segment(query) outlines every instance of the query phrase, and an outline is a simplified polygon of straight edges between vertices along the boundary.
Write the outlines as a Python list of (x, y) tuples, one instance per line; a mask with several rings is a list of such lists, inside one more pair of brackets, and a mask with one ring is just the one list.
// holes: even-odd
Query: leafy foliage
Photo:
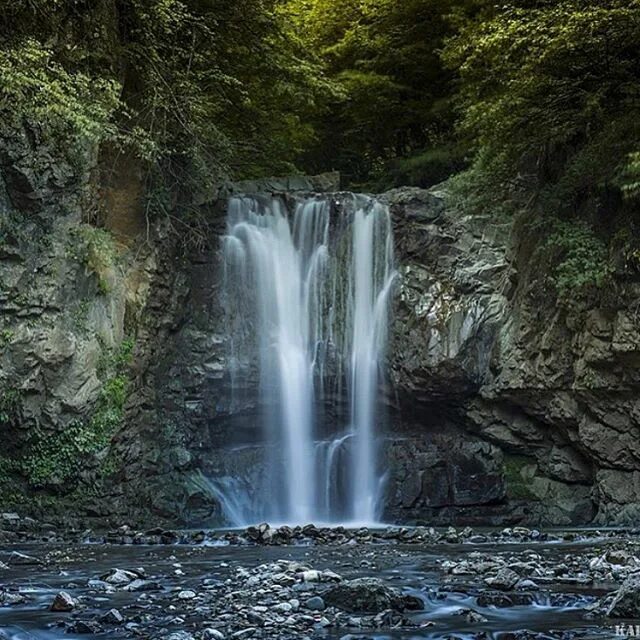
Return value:
[(554, 195), (559, 206), (574, 207), (618, 180), (640, 135), (640, 69), (637, 64), (640, 47), (640, 4), (635, 0), (607, 0), (595, 3), (584, 0), (564, 0), (557, 2), (520, 0), (510, 2), (498, 9), (486, 9), (464, 24), (459, 34), (450, 40), (445, 53), (446, 63), (460, 74), (459, 103), (462, 115), (462, 132), (475, 150), (482, 150), (486, 171), (494, 170), (512, 180), (518, 179), (528, 188), (542, 187)]
[(2, 386), (4, 387), (0, 387), (0, 427), (10, 426), (18, 421), (20, 406), (20, 393), (16, 388)]
[(89, 225), (83, 224), (72, 230), (69, 238), (69, 242), (66, 254), (84, 265), (86, 269), (96, 277), (99, 292), (106, 295), (111, 289), (111, 282), (112, 272), (117, 262), (118, 252), (114, 237), (106, 230)]
[(606, 244), (583, 222), (573, 222), (551, 220), (552, 233), (546, 239), (544, 249), (554, 257), (553, 281), (558, 293), (563, 300), (578, 296), (591, 288), (600, 288), (611, 275), (611, 269), (608, 262), (608, 254)]
[(156, 0), (20, 0), (7, 7), (0, 19), (0, 30), (5, 42), (0, 52), (0, 114), (4, 119), (4, 135), (10, 135), (10, 128), (25, 123), (64, 148), (70, 141), (88, 151), (99, 142), (140, 158), (148, 170), (149, 210), (166, 213), (182, 206), (182, 213), (217, 181), (229, 175), (244, 177), (293, 169), (293, 161), (312, 136), (312, 130), (303, 117), (325, 85), (306, 52), (279, 21), (279, 0)]
[(80, 71), (69, 72), (55, 60), (53, 51), (31, 38), (26, 38), (14, 47), (0, 51), (0, 114), (3, 130), (25, 119), (37, 125), (39, 129), (59, 138), (64, 138), (76, 149), (84, 150), (88, 144), (101, 141), (115, 135), (115, 126), (109, 121), (118, 104), (118, 86), (112, 79), (94, 78)]
[[(328, 75), (336, 86), (336, 97), (321, 108), (314, 121), (318, 135), (317, 143), (303, 156), (305, 163), (315, 169), (337, 168), (345, 174), (347, 180), (356, 184), (377, 182), (380, 187), (409, 179), (416, 184), (431, 185), (449, 174), (461, 163), (460, 151), (451, 143), (452, 115), (448, 102), (451, 73), (443, 69), (438, 51), (451, 29), (447, 16), (454, 6), (469, 3), (432, 0), (371, 0), (363, 2), (359, 0), (289, 0), (288, 7), (309, 48), (319, 53)], [(403, 165), (400, 159), (417, 157), (412, 163)]]
[(100, 370), (108, 376), (103, 385), (94, 413), (88, 421), (75, 420), (53, 436), (43, 433), (36, 429), (30, 436), (30, 444), (19, 466), (21, 472), (33, 487), (41, 487), (60, 486), (75, 480), (81, 467), (79, 461), (95, 455), (106, 448), (122, 422), (127, 395), (128, 381), (126, 371), (132, 355), (133, 341), (126, 338), (117, 351), (101, 361)]
[[(39, 139), (56, 139), (64, 150), (80, 159), (99, 144), (117, 161), (119, 152), (134, 156), (145, 167), (147, 212), (188, 219), (199, 215), (198, 205), (222, 178), (339, 169), (352, 187), (381, 189), (402, 184), (431, 186), (472, 165), (455, 186), (461, 199), (478, 209), (503, 212), (525, 208), (541, 210), (581, 229), (598, 230), (605, 244), (634, 217), (640, 182), (640, 0), (507, 0), (499, 5), (479, 0), (188, 0), (22, 0), (9, 4), (0, 18), (0, 32), (4, 37), (0, 58), (0, 134), (7, 136), (26, 123)], [(585, 268), (584, 281), (599, 283), (602, 279), (567, 244), (563, 263), (569, 271)], [(580, 278), (567, 272), (558, 282), (578, 282)], [(604, 222), (615, 219), (614, 230), (606, 233)], [(607, 260), (607, 252), (595, 252), (594, 258)]]
[(631, 152), (628, 157), (628, 161), (624, 171), (623, 182), (623, 190), (626, 195), (633, 198), (636, 198), (640, 196), (640, 152)]

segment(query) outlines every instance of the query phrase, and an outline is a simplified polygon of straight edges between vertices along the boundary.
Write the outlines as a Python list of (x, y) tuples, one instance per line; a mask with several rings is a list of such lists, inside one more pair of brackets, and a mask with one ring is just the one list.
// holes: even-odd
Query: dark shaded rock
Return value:
[(56, 612), (70, 612), (75, 608), (76, 604), (74, 599), (67, 592), (61, 591), (55, 597), (50, 607), (50, 610)]
[(176, 631), (162, 637), (162, 640), (195, 640), (193, 635), (190, 634), (185, 631)]
[(106, 613), (100, 617), (100, 622), (111, 625), (118, 625), (124, 623), (124, 618), (118, 609), (112, 608)]
[(407, 606), (416, 606), (415, 599), (407, 600), (395, 590), (389, 587), (381, 580), (374, 578), (360, 578), (344, 582), (324, 592), (322, 598), (326, 604), (348, 612), (359, 613), (379, 613), (389, 609), (404, 611)]
[(513, 570), (507, 568), (503, 568), (498, 571), (498, 573), (485, 579), (485, 582), (490, 586), (496, 589), (507, 591), (512, 590), (520, 580), (520, 576)]
[(312, 611), (323, 611), (325, 608), (325, 603), (323, 599), (319, 596), (314, 596), (304, 601), (304, 607)]
[(162, 589), (162, 585), (158, 581), (150, 580), (137, 579), (126, 585), (122, 588), (127, 591), (159, 591)]
[(96, 634), (102, 632), (102, 627), (97, 622), (89, 620), (78, 620), (70, 624), (67, 629), (67, 632), (81, 635)]
[(640, 618), (640, 574), (633, 574), (627, 578), (617, 592), (606, 613), (608, 617), (615, 618)]
[(140, 578), (138, 573), (131, 571), (119, 569), (113, 569), (108, 573), (101, 576), (100, 579), (105, 582), (117, 586), (121, 586), (126, 585)]

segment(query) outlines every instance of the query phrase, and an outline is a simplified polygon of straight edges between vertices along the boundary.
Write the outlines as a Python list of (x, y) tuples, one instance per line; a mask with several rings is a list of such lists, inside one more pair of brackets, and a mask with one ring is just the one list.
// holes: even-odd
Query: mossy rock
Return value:
[(532, 490), (531, 486), (531, 482), (536, 466), (535, 460), (525, 456), (505, 455), (503, 465), (503, 471), (505, 479), (507, 491), (507, 496), (512, 499), (521, 500), (538, 500), (538, 498)]

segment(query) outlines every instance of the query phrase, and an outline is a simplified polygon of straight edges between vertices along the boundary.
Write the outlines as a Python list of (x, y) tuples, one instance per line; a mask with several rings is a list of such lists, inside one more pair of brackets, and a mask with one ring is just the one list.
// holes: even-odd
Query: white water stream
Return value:
[(233, 363), (241, 363), (233, 378), (239, 384), (249, 374), (251, 355), (258, 356), (263, 421), (261, 439), (270, 453), (261, 508), (249, 506), (239, 515), (237, 504), (242, 503), (230, 483), (216, 491), (230, 523), (238, 526), (263, 518), (292, 523), (323, 522), (376, 522), (381, 481), (376, 433), (379, 420), (377, 397), (387, 338), (390, 300), (394, 278), (393, 243), (389, 213), (385, 206), (366, 196), (349, 196), (337, 208), (330, 199), (316, 198), (300, 201), (290, 213), (278, 199), (232, 198), (229, 203), (228, 228), (223, 247), (225, 263), (225, 299), (230, 322)]

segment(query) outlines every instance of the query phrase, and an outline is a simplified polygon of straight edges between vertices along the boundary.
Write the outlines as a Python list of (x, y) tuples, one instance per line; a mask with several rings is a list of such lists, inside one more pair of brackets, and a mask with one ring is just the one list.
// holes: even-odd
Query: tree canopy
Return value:
[(447, 66), (459, 75), (457, 102), (461, 112), (460, 131), (466, 138), (472, 151), (481, 156), (487, 171), (495, 172), (505, 178), (533, 181), (530, 187), (540, 186), (551, 191), (564, 206), (575, 206), (598, 190), (621, 185), (631, 195), (637, 188), (634, 176), (637, 170), (629, 155), (636, 150), (640, 132), (640, 3), (635, 1), (607, 0), (595, 3), (584, 0), (568, 0), (560, 2), (513, 2), (501, 9), (482, 12), (476, 19), (468, 21), (448, 43), (444, 56)]
[(640, 193), (640, 0), (507, 0), (499, 5), (485, 0), (135, 0), (5, 0), (0, 17), (0, 109), (4, 131), (20, 120), (37, 122), (43, 135), (62, 138), (69, 153), (91, 140), (128, 150), (148, 166), (167, 198), (158, 197), (158, 207), (170, 206), (176, 191), (193, 192), (224, 177), (243, 178), (276, 173), (341, 170), (346, 185), (375, 190), (401, 184), (430, 186), (469, 166), (495, 196), (544, 197), (550, 210), (569, 212), (627, 207)]

